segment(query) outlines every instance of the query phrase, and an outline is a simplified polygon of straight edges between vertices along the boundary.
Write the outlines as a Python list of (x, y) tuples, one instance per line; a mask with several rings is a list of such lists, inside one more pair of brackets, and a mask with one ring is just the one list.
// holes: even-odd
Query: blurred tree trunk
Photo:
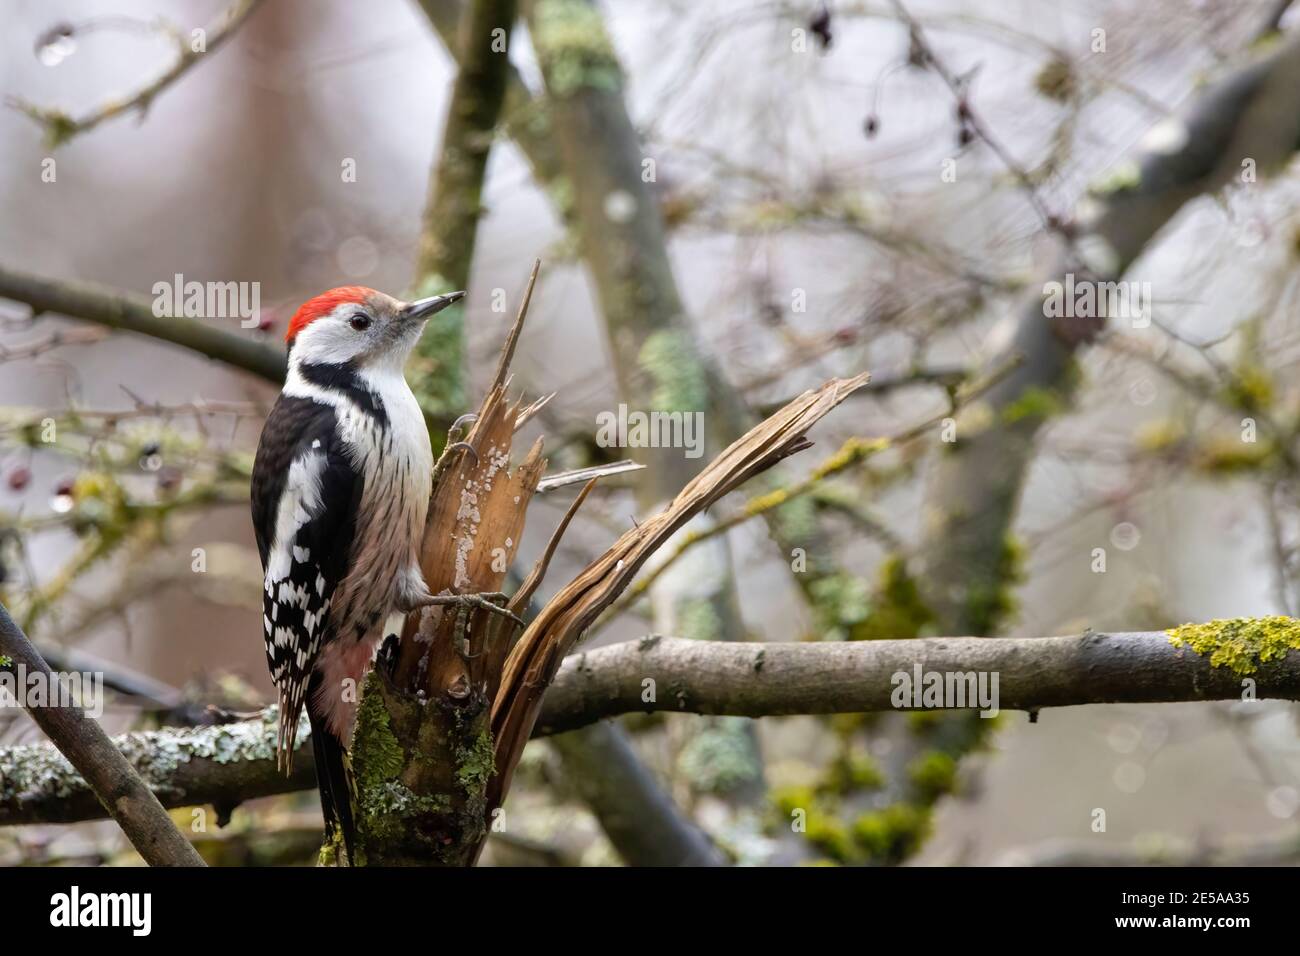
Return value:
[[(573, 207), (565, 194), (566, 168), (560, 154), (549, 98), (533, 96), (506, 57), (502, 56), (490, 63), (494, 76), (499, 76), (505, 88), (496, 102), (499, 111), (503, 105), (502, 128), (520, 145), (533, 169), (535, 177), (550, 193), (563, 220), (573, 225)], [(605, 731), (579, 730), (561, 751), (572, 757), (589, 741), (609, 758), (618, 758), (623, 771), (599, 777), (594, 786), (620, 784), (622, 798), (596, 799), (591, 806), (601, 816), (601, 808), (612, 806), (624, 800), (645, 809), (673, 815), (672, 802), (661, 799), (653, 779), (641, 768), (633, 765), (637, 758), (628, 741), (611, 741), (624, 733), (616, 724)], [(472, 65), (471, 52), (482, 58), (483, 50), (467, 51), (458, 22), (472, 20), (472, 13), (455, 0), (421, 0), (421, 7), (449, 50), (458, 58), (463, 72)], [(444, 251), (464, 239), (435, 220), (441, 213), (431, 205), (426, 218), (426, 242), (422, 242), (421, 273), (427, 278)], [(665, 817), (659, 830), (666, 834), (686, 834), (692, 831), (688, 823)], [(636, 853), (637, 846), (618, 839), (618, 825), (612, 820), (606, 820), (610, 834), (626, 853)], [(485, 126), (465, 123), (461, 127), (480, 137), (485, 130)], [(435, 292), (434, 286), (427, 285), (420, 291)], [(447, 187), (439, 183), (438, 194)], [(447, 281), (444, 287), (449, 288), (456, 283)], [(478, 190), (483, 171), (479, 169)]]
[[(1292, 36), (1249, 56), (1250, 62), (1203, 88), (1180, 115), (1165, 121), (1165, 137), (1151, 138), (1127, 164), (1134, 175), (1093, 191), (1075, 212), (1076, 236), (1023, 301), (1012, 342), (989, 366), (1012, 370), (957, 419), (956, 443), (944, 446), (931, 476), (923, 510), (925, 525), (915, 578), (940, 634), (995, 636), (1015, 609), (1013, 591), (1020, 578), (1020, 553), (1012, 529), (1039, 432), (1047, 420), (1070, 409), (1080, 381), (1075, 357), (1103, 331), (1107, 317), (1049, 319), (1043, 306), (1047, 285), (1074, 274), (1079, 281), (1110, 282), (1120, 280), (1186, 203), (1224, 187), (1240, 176), (1245, 158), (1257, 162), (1260, 174), (1283, 167), (1300, 147), (1300, 36)], [(917, 784), (917, 773), (931, 753), (954, 760), (981, 744), (992, 724), (967, 714), (955, 714), (908, 733), (904, 717), (890, 755), (891, 795), (926, 809), (947, 790)]]
[[(477, 0), (465, 5), (456, 37), (458, 70), (446, 116), (440, 153), (433, 165), (417, 254), (412, 298), (419, 298), (467, 289), (480, 217), (486, 168), (502, 110), (510, 67), (508, 50), (517, 8), (515, 0)], [(408, 379), (426, 412), (451, 421), (466, 410), (465, 302), (461, 302), (433, 317), (407, 365)], [(433, 435), (435, 453), (442, 448), (443, 435)]]
[[(575, 232), (592, 280), (609, 341), (621, 401), (631, 410), (700, 416), (711, 448), (719, 449), (743, 432), (747, 414), (718, 370), (705, 359), (695, 341), (675, 279), (658, 201), (653, 191), (654, 160), (645, 155), (624, 101), (622, 70), (597, 6), (587, 0), (536, 0), (527, 4), (530, 32), (546, 84), (547, 111), (564, 178), (551, 186)], [(720, 537), (657, 581), (650, 594), (655, 630), (706, 639), (741, 640), (746, 636), (735, 588), (731, 557), (725, 539)], [(691, 785), (739, 803), (756, 803), (766, 793), (756, 731), (747, 720), (714, 719), (693, 730), (684, 747), (683, 769), (697, 768)], [(687, 457), (683, 449), (637, 449), (647, 468), (638, 487), (638, 502), (645, 513), (672, 497), (708, 459)], [(591, 763), (575, 760), (570, 746), (566, 763), (580, 770)], [(626, 775), (604, 781), (608, 787), (637, 778)], [(615, 805), (616, 799), (600, 799), (594, 805)]]

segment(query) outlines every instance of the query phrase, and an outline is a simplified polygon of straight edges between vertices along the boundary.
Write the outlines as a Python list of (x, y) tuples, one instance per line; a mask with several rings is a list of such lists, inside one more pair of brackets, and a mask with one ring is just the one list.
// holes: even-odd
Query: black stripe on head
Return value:
[(380, 397), (364, 385), (352, 361), (341, 364), (299, 364), (299, 372), (306, 381), (318, 387), (344, 394), (381, 426), (387, 426), (388, 418)]

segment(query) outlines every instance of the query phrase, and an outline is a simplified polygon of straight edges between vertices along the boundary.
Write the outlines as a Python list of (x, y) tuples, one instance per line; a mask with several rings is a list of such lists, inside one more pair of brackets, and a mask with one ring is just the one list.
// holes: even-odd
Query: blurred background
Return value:
[[(736, 436), (739, 423), (830, 377), (871, 370), (875, 382), (818, 426), (815, 447), (727, 501), (723, 519), (765, 489), (797, 483), (851, 437), (901, 439), (689, 553), (594, 631), (587, 647), (656, 632), (703, 639), (846, 640), (936, 635), (1031, 636), (1160, 629), (1191, 620), (1292, 612), (1297, 596), (1297, 268), (1300, 252), (1294, 116), (1300, 113), (1292, 10), (1280, 2), (678, 2), (546, 0), (522, 4), (510, 39), (504, 110), (481, 131), (456, 110), (472, 0), (370, 3), (4, 0), (0, 86), (0, 596), (41, 649), (159, 684), (188, 704), (253, 709), (272, 700), (260, 635), (260, 571), (247, 510), (247, 472), (275, 383), (165, 341), (31, 308), (21, 277), (96, 283), (144, 297), (171, 280), (259, 283), (261, 328), (230, 318), (188, 319), (280, 352), (287, 319), (303, 300), (334, 285), (363, 284), (400, 296), (466, 286), (467, 303), (429, 336), (409, 375), (432, 418), (446, 422), (477, 405), (535, 256), (545, 263), (513, 370), (525, 396), (558, 393), (526, 435), (545, 434), (552, 471), (632, 456), (648, 469), (604, 484), (580, 513), (543, 591), (558, 587)], [(677, 806), (740, 863), (959, 864), (1229, 858), (1242, 846), (1288, 862), (1296, 856), (1300, 761), (1292, 703), (1092, 705), (945, 724), (913, 717), (626, 718), (609, 726)], [(642, 863), (607, 810), (621, 801), (581, 733), (531, 743), (487, 863)], [(1149, 326), (1115, 320), (1046, 357), (1025, 347), (1048, 322), (1025, 306), (1075, 253), (1095, 272), (1150, 284)], [(212, 863), (303, 863), (314, 859), (320, 820), (314, 794), (253, 800), (196, 837)], [(0, 827), (0, 863), (129, 862), (135, 857), (111, 823)], [(705, 413), (705, 456), (598, 447), (596, 416), (623, 403)], [(76, 126), (150, 86), (200, 27), (209, 49), (138, 108)], [(574, 493), (540, 495), (531, 510), (520, 566), (531, 566)], [(102, 718), (112, 733), (156, 725), (172, 709), (120, 692)], [(41, 734), (16, 709), (0, 713), (0, 747), (38, 743)], [(954, 487), (967, 490), (984, 520), (953, 535)], [(944, 449), (942, 418), (990, 443)], [(789, 807), (816, 807), (807, 833), (789, 833)]]

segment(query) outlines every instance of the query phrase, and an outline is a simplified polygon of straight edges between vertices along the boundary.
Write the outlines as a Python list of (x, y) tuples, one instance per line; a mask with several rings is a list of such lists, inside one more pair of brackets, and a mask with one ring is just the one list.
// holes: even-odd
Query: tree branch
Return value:
[(177, 45), (177, 57), (174, 63), (130, 97), (109, 100), (82, 117), (76, 119), (60, 109), (41, 107), (13, 97), (9, 104), (45, 128), (46, 139), (51, 148), (55, 148), (82, 133), (88, 132), (103, 122), (135, 110), (143, 116), (159, 94), (182, 77), (208, 53), (213, 53), (230, 38), (262, 0), (238, 0), (235, 4), (206, 29), (206, 41), (202, 50), (197, 50), (175, 29), (170, 30)]
[(632, 866), (723, 866), (727, 861), (704, 833), (679, 811), (672, 799), (637, 756), (620, 725), (610, 722), (599, 722), (557, 737), (553, 743), (563, 760), (568, 781), (588, 805), (625, 863)]
[(273, 383), (282, 383), (285, 373), (285, 357), (279, 350), (261, 343), (184, 318), (156, 317), (148, 299), (140, 295), (86, 282), (57, 280), (18, 271), (0, 265), (0, 297), (29, 305), (36, 313), (50, 312), (95, 323), (112, 329), (137, 333), (174, 344), (257, 375)]
[[(140, 731), (117, 736), (112, 741), (165, 808), (211, 804), (218, 810), (218, 820), (244, 800), (315, 788), (316, 781), (311, 749), (302, 738), (309, 733), (304, 720), (291, 777), (276, 769), (275, 757), (277, 709), (269, 708), (255, 718), (225, 725)], [(27, 823), (71, 823), (104, 818), (106, 811), (84, 779), (52, 745), (44, 743), (0, 748), (0, 825)]]
[[(546, 103), (533, 95), (514, 66), (506, 62), (504, 66), (506, 84), (501, 126), (525, 155), (539, 184), (550, 189), (562, 175), (558, 151), (552, 136)], [(448, 52), (458, 60), (462, 53), (457, 37), (465, 4), (462, 0), (418, 0), (420, 6)]]
[[(82, 775), (99, 800), (146, 862), (155, 866), (204, 866), (203, 861), (168, 816), (157, 798), (95, 721), (74, 703), (69, 706), (48, 698), (41, 706), (25, 706), (29, 715)], [(6, 667), (22, 667), (28, 675), (44, 674), (48, 696), (53, 697), (55, 676), (4, 607), (0, 604), (0, 650)]]
[[(1243, 677), (1185, 648), (1175, 647), (1165, 631), (1017, 639), (945, 638), (843, 642), (734, 643), (651, 636), (569, 656), (543, 699), (533, 736), (553, 735), (625, 713), (665, 711), (750, 717), (891, 711), (895, 673), (913, 674), (917, 663), (927, 672), (998, 673), (998, 706), (1005, 711), (1106, 703), (1242, 700)], [(276, 772), (274, 760), (274, 709), (255, 719), (218, 727), (168, 729), (123, 735), (115, 740), (167, 807), (214, 802), (229, 807), (247, 799), (309, 788), (315, 784), (310, 748), (301, 742), (292, 779)], [(0, 825), (41, 822), (75, 822), (105, 815), (84, 782), (48, 744), (0, 748)], [(1300, 700), (1300, 651), (1254, 665), (1255, 697)], [(644, 702), (645, 680), (653, 679), (656, 701)]]
[[(1018, 639), (938, 638), (844, 642), (755, 643), (700, 642), (666, 637), (621, 643), (568, 658), (546, 697), (536, 733), (555, 734), (618, 714), (656, 710), (755, 717), (800, 714), (883, 712), (915, 708), (892, 706), (896, 672), (913, 676), (917, 664), (926, 672), (998, 674), (998, 705), (1001, 709), (1035, 711), (1043, 708), (1099, 703), (1131, 703), (1243, 699), (1243, 679), (1226, 667), (1215, 667), (1187, 649), (1174, 647), (1165, 631)], [(1253, 675), (1256, 698), (1300, 699), (1300, 652), (1283, 659), (1260, 665)], [(654, 679), (658, 703), (643, 703), (646, 679)]]

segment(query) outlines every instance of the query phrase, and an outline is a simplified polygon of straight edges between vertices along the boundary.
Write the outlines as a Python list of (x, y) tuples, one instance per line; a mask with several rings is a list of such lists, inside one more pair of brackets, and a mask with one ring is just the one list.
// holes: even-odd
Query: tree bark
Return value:
[(0, 266), (0, 297), (28, 305), (37, 313), (49, 312), (87, 321), (113, 329), (141, 334), (191, 350), (209, 358), (252, 373), (277, 385), (284, 380), (286, 366), (285, 356), (280, 350), (253, 340), (206, 325), (193, 319), (159, 317), (154, 314), (150, 300), (143, 296), (86, 282), (50, 279)]
[(615, 722), (601, 721), (555, 737), (552, 743), (563, 759), (570, 784), (591, 809), (625, 864), (636, 866), (721, 866), (728, 862), (707, 836), (677, 809), (670, 796), (639, 759), (621, 727)]
[[(157, 798), (100, 727), (75, 701), (69, 705), (47, 698), (41, 706), (25, 706), (29, 716), (54, 743), (87, 782), (100, 803), (121, 828), (142, 858), (152, 866), (204, 866), (203, 861), (166, 813)], [(4, 607), (0, 604), (0, 666), (21, 669), (25, 676), (41, 675), (48, 695), (56, 694), (55, 676)], [(29, 687), (25, 682), (16, 695), (21, 698)]]
[[(1300, 647), (1278, 659), (1254, 663), (1254, 673), (1240, 674), (1173, 642), (1167, 632), (1132, 632), (1015, 639), (943, 638), (849, 642), (728, 643), (655, 636), (568, 656), (545, 696), (533, 735), (545, 736), (577, 729), (620, 714), (658, 711), (756, 717), (798, 714), (894, 712), (893, 700), (896, 673), (914, 675), (914, 666), (942, 673), (997, 672), (1000, 710), (1030, 710), (1087, 704), (1241, 700), (1249, 689), (1255, 698), (1300, 699)], [(167, 807), (191, 806), (214, 800), (232, 806), (243, 800), (314, 786), (310, 747), (300, 743), (293, 777), (287, 780), (274, 764), (274, 710), (257, 719), (223, 726), (139, 732), (116, 737), (116, 743)], [(102, 817), (105, 813), (84, 781), (49, 744), (0, 748), (0, 824), (77, 821)], [(654, 681), (654, 700), (645, 700), (646, 680)]]

